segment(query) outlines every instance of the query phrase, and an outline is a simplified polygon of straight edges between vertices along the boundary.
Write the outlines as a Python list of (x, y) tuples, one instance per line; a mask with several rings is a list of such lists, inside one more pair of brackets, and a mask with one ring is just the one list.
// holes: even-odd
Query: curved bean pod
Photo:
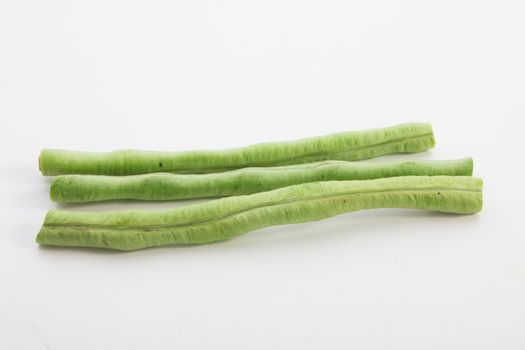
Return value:
[(48, 149), (42, 151), (39, 158), (39, 166), (43, 175), (83, 174), (106, 175), (131, 175), (158, 172), (189, 173), (208, 173), (225, 171), (248, 167), (263, 167), (305, 163), (326, 160), (357, 160), (395, 153), (407, 153), (423, 151), (433, 147), (435, 143), (431, 125), (426, 123), (413, 123), (384, 128), (340, 133), (329, 135), (286, 142), (278, 142), (254, 145), (243, 148), (213, 151), (209, 150), (178, 152), (167, 152), (126, 150), (104, 153), (82, 152)]
[(165, 211), (130, 211), (103, 213), (60, 211), (53, 210), (49, 212), (37, 237), (37, 242), (45, 245), (90, 247), (131, 250), (164, 245), (205, 243), (227, 239), (269, 226), (314, 221), (357, 210), (377, 208), (414, 208), (462, 214), (470, 214), (480, 211), (482, 206), (482, 180), (473, 177), (428, 176), (410, 176), (352, 181), (329, 181), (302, 184), (250, 195), (225, 198)]
[(297, 165), (261, 168), (247, 168), (222, 173), (187, 175), (164, 173), (124, 176), (74, 175), (63, 175), (55, 177), (52, 183), (50, 193), (52, 201), (66, 203), (99, 201), (121, 199), (150, 200), (170, 200), (250, 194), (307, 182), (338, 180), (358, 180), (411, 175), (426, 175), (430, 176), (441, 175), (468, 176), (472, 175), (473, 163), (471, 158), (455, 160), (435, 161), (405, 161), (374, 163), (364, 162), (329, 161)]

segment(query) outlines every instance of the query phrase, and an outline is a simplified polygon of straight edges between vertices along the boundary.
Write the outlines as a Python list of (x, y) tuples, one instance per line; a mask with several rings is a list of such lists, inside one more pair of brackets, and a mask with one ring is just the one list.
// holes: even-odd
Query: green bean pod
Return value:
[(168, 245), (200, 244), (228, 239), (252, 231), (270, 226), (314, 221), (357, 210), (379, 208), (410, 208), (462, 214), (472, 214), (480, 211), (482, 206), (482, 180), (477, 178), (458, 176), (409, 176), (368, 180), (315, 182), (291, 186), (245, 196), (231, 197), (164, 211), (129, 211), (102, 213), (77, 212), (54, 210), (49, 212), (37, 237), (37, 242), (44, 245), (105, 248), (121, 250), (132, 250), (150, 247)]
[(55, 177), (52, 183), (50, 194), (53, 201), (63, 203), (86, 202), (124, 199), (147, 200), (171, 200), (251, 194), (302, 183), (335, 180), (359, 180), (398, 176), (419, 175), (435, 176), (439, 175), (472, 176), (473, 162), (471, 158), (456, 160), (432, 161), (400, 161), (375, 163), (363, 162), (330, 161), (277, 167), (255, 168), (246, 168), (227, 172), (207, 174), (182, 174), (162, 173), (122, 176), (80, 175), (63, 175)]
[(435, 143), (431, 125), (427, 123), (412, 123), (377, 129), (341, 133), (293, 141), (259, 144), (241, 148), (225, 150), (208, 150), (177, 152), (169, 152), (125, 150), (103, 153), (83, 152), (49, 149), (42, 150), (39, 159), (39, 166), (42, 174), (51, 176), (69, 174), (118, 175), (131, 175), (160, 172), (168, 172), (184, 174), (191, 173), (214, 173), (248, 167), (264, 167), (306, 163), (327, 160), (345, 160), (349, 161), (371, 158), (387, 154), (421, 152), (433, 147)]

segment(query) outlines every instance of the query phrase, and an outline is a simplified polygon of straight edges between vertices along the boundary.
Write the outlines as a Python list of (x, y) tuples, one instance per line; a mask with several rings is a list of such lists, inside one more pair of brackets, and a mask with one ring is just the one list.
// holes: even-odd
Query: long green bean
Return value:
[(205, 243), (227, 239), (255, 230), (270, 226), (314, 221), (357, 210), (377, 208), (414, 208), (462, 214), (470, 214), (480, 211), (482, 206), (482, 180), (477, 178), (460, 176), (409, 176), (369, 180), (316, 182), (297, 185), (245, 196), (231, 197), (165, 211), (148, 212), (142, 211), (130, 211), (103, 213), (94, 213), (53, 210), (49, 212), (37, 237), (37, 242), (45, 245), (90, 247), (131, 250), (164, 245)]
[(329, 135), (286, 142), (278, 142), (254, 145), (243, 148), (213, 151), (209, 150), (178, 152), (166, 152), (126, 150), (104, 153), (80, 152), (51, 149), (46, 149), (41, 152), (39, 159), (39, 166), (43, 175), (83, 174), (104, 175), (133, 175), (157, 172), (188, 173), (214, 173), (248, 167), (263, 167), (296, 164), (327, 160), (357, 160), (371, 158), (387, 154), (419, 152), (433, 147), (435, 143), (431, 125), (426, 123), (413, 123), (384, 128), (340, 133)]
[(398, 176), (419, 175), (444, 175), (467, 176), (472, 175), (473, 163), (471, 157), (466, 159), (439, 161), (400, 161), (375, 163), (363, 162), (330, 161), (277, 167), (255, 168), (247, 168), (220, 173), (183, 175), (179, 174), (163, 173), (123, 176), (79, 175), (63, 175), (55, 177), (51, 186), (51, 199), (56, 202), (68, 203), (77, 202), (86, 202), (121, 199), (152, 200), (177, 200), (181, 199), (251, 194), (302, 183), (335, 180), (359, 180)]

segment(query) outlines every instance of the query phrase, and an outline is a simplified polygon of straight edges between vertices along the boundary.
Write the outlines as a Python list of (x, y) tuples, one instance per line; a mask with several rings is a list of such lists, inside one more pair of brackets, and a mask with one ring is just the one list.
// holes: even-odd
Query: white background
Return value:
[[(176, 1), (0, 1), (0, 202), (0, 349), (296, 349), (525, 349), (525, 241), (524, 216), (525, 4), (522, 0), (480, 1)], [(235, 147), (265, 141), (286, 140), (341, 131), (386, 126), (408, 121), (432, 121), (438, 146), (430, 152), (400, 158), (444, 159), (471, 156), (475, 158), (475, 175), (484, 178), (484, 210), (477, 216), (453, 216), (403, 210), (378, 210), (347, 214), (321, 222), (270, 228), (221, 243), (187, 248), (169, 247), (126, 253), (84, 249), (40, 248), (33, 242), (48, 209), (97, 210), (137, 208), (160, 209), (189, 203), (111, 203), (70, 207), (54, 205), (48, 198), (49, 180), (40, 176), (37, 165), (39, 150), (46, 147), (101, 151), (128, 148), (170, 150)]]

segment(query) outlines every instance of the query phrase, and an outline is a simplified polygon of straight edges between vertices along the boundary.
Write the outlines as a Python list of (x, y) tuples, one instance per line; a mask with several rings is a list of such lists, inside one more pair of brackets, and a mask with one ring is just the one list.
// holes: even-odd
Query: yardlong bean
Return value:
[(361, 209), (384, 208), (414, 208), (462, 214), (470, 214), (480, 211), (482, 206), (482, 180), (477, 178), (460, 176), (408, 176), (354, 181), (330, 181), (301, 184), (250, 195), (225, 198), (171, 210), (154, 212), (134, 211), (94, 213), (53, 210), (49, 212), (37, 237), (37, 242), (46, 245), (91, 247), (130, 250), (163, 245), (207, 243), (226, 239), (269, 226), (314, 221)]
[(248, 168), (220, 173), (183, 175), (179, 174), (163, 173), (123, 176), (79, 175), (63, 175), (55, 177), (51, 186), (51, 199), (56, 202), (68, 203), (75, 202), (85, 202), (122, 199), (151, 200), (170, 200), (250, 194), (307, 182), (338, 180), (358, 180), (411, 175), (427, 175), (431, 176), (442, 175), (467, 176), (472, 175), (473, 163), (471, 158), (455, 160), (435, 161), (401, 161), (376, 163), (364, 162), (328, 161), (305, 164), (276, 167), (256, 168)]
[(125, 150), (103, 153), (83, 152), (49, 149), (42, 150), (39, 159), (39, 166), (43, 175), (83, 174), (106, 175), (132, 175), (158, 172), (187, 173), (209, 173), (227, 171), (247, 167), (263, 167), (305, 163), (326, 160), (357, 160), (371, 158), (387, 154), (419, 152), (433, 147), (435, 143), (431, 125), (427, 123), (410, 123), (384, 128), (340, 133), (292, 141), (260, 144), (234, 149), (213, 151), (209, 150), (178, 152), (168, 152)]

